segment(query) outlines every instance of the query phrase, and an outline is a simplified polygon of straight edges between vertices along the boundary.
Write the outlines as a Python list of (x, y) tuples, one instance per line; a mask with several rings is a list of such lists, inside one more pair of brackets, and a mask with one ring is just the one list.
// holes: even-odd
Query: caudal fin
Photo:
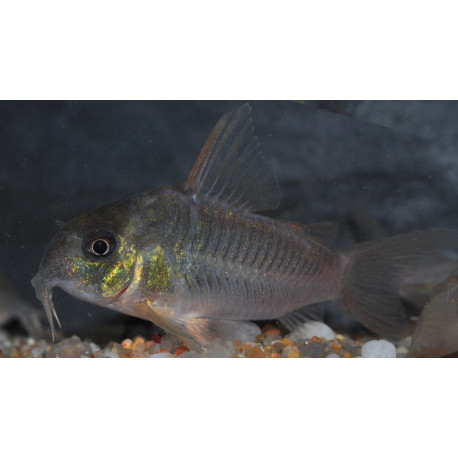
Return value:
[(400, 299), (399, 292), (401, 285), (413, 267), (420, 263), (433, 252), (442, 250), (458, 248), (458, 232), (446, 230), (423, 230), (391, 237), (371, 242), (363, 243), (341, 253), (342, 267), (341, 293), (338, 302), (339, 307), (374, 332), (387, 337), (398, 338), (405, 335), (412, 330), (412, 324)]

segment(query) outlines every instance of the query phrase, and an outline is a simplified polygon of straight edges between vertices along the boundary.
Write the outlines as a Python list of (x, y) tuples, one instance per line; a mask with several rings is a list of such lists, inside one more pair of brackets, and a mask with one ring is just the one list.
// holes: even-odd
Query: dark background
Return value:
[[(67, 221), (86, 211), (137, 192), (178, 184), (184, 180), (209, 133), (220, 116), (242, 102), (227, 101), (117, 102), (38, 102), (0, 102), (0, 271), (15, 285), (22, 296), (40, 308), (30, 281), (51, 238), (58, 229), (55, 220)], [(458, 136), (458, 102), (380, 101), (251, 102), (256, 133), (260, 139), (263, 150), (275, 169), (283, 191), (282, 207), (271, 215), (307, 223), (328, 220), (339, 222), (340, 232), (335, 247), (343, 247), (354, 243), (346, 223), (347, 210), (355, 203), (364, 207), (392, 234), (432, 227), (457, 228), (458, 158), (456, 147)], [(119, 334), (129, 327), (141, 326), (137, 321), (72, 298), (64, 293), (55, 291), (55, 303), (66, 335), (76, 332), (82, 335), (89, 334), (97, 326), (117, 327)]]

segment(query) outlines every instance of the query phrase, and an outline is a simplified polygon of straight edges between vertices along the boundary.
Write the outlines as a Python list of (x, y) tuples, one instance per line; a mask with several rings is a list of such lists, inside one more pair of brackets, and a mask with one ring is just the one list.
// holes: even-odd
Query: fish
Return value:
[(270, 218), (261, 212), (276, 210), (280, 203), (280, 186), (274, 171), (262, 152), (254, 130), (249, 103), (224, 114), (212, 130), (186, 180), (180, 185), (154, 191), (142, 192), (91, 211), (71, 221), (54, 236), (32, 281), (37, 297), (43, 304), (54, 340), (55, 334), (54, 320), (61, 326), (52, 300), (52, 288), (59, 287), (71, 295), (88, 302), (153, 322), (167, 332), (179, 336), (190, 348), (204, 351), (214, 339), (231, 340), (246, 332), (252, 321), (278, 319), (291, 330), (320, 314), (320, 302), (329, 301), (379, 335), (400, 336), (411, 330), (411, 323), (398, 296), (399, 286), (412, 267), (433, 251), (458, 247), (458, 231), (436, 229), (424, 230), (359, 244), (337, 252), (331, 248), (337, 232), (337, 222), (326, 222), (307, 224)]
[(440, 357), (449, 355), (458, 352), (458, 268), (449, 275), (445, 281), (435, 286), (429, 300), (425, 305), (421, 314), (417, 322), (413, 336), (409, 354), (412, 357)]

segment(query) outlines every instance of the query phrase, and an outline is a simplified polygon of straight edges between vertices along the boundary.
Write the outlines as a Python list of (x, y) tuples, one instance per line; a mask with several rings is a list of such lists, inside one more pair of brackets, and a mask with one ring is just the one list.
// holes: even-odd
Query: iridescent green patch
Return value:
[(99, 263), (85, 260), (78, 257), (69, 257), (70, 263), (71, 266), (68, 272), (68, 276), (73, 279), (79, 280), (80, 284), (86, 284), (91, 283), (100, 276), (101, 273), (103, 273), (104, 266)]
[(149, 264), (148, 274), (148, 278), (145, 286), (152, 291), (172, 293), (174, 291), (174, 287), (172, 279), (171, 268), (167, 260), (164, 252), (161, 246), (157, 245), (153, 251)]
[(131, 269), (135, 262), (136, 257), (135, 254), (130, 251), (125, 254), (124, 258), (119, 260), (112, 266), (111, 266), (109, 271), (104, 277), (102, 281), (102, 295), (105, 297), (110, 297), (118, 294), (121, 290), (127, 286), (130, 280), (130, 275)]

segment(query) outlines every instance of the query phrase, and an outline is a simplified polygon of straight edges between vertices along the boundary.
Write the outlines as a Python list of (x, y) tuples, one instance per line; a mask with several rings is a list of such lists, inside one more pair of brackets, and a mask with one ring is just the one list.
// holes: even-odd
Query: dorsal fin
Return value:
[(250, 117), (251, 107), (247, 104), (228, 113), (221, 118), (211, 133), (189, 175), (183, 186), (184, 190), (189, 193), (206, 195), (233, 206), (253, 211), (270, 210), (276, 209), (280, 202), (280, 189), (273, 170), (259, 149), (258, 139), (253, 134), (252, 121)]
[(292, 229), (300, 236), (308, 236), (322, 245), (329, 247), (331, 246), (335, 239), (338, 231), (338, 224), (334, 222), (325, 222), (315, 223), (308, 225), (303, 225), (303, 224), (291, 221), (285, 221), (284, 224)]

